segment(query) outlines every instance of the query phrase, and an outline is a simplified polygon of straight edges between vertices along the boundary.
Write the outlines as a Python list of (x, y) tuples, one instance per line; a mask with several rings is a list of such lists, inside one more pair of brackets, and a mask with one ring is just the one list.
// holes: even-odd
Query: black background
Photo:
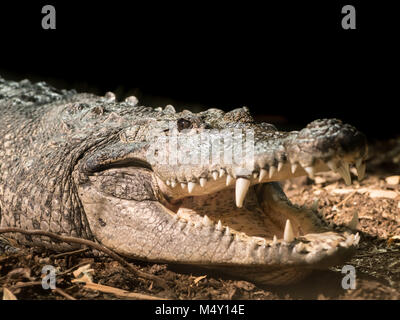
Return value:
[[(300, 126), (320, 117), (338, 117), (357, 126), (371, 139), (386, 139), (400, 134), (399, 119), (396, 112), (399, 107), (398, 33), (398, 11), (390, 1), (350, 1), (324, 1), (235, 2), (208, 2), (204, 1), (170, 2), (86, 1), (14, 2), (0, 5), (0, 74), (5, 78), (15, 80), (29, 78), (35, 81), (44, 80), (60, 88), (70, 88), (102, 94), (108, 91), (116, 91), (118, 98), (134, 93), (144, 102), (163, 103), (173, 101), (178, 109), (193, 105), (221, 108), (227, 110), (246, 105), (261, 119), (274, 119), (279, 123)], [(342, 30), (341, 25), (341, 7), (350, 3), (356, 7), (357, 30)], [(47, 3), (56, 7), (56, 30), (41, 29), (42, 7)]]

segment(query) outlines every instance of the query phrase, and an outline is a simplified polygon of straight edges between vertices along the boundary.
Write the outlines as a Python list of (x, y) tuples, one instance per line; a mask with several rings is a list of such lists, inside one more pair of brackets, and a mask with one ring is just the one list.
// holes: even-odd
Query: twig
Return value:
[(77, 300), (77, 299), (68, 294), (64, 291), (61, 289), (57, 287), (52, 291), (54, 291), (66, 298), (66, 299), (71, 300)]
[(111, 250), (99, 244), (89, 240), (85, 239), (78, 238), (66, 236), (62, 236), (51, 232), (40, 230), (27, 230), (19, 228), (11, 228), (0, 228), (0, 234), (5, 233), (20, 233), (28, 235), (41, 236), (45, 236), (57, 240), (61, 242), (72, 243), (83, 245), (85, 245), (102, 252), (110, 256), (135, 275), (142, 278), (154, 281), (157, 285), (170, 292), (170, 289), (167, 284), (164, 280), (156, 276), (149, 274), (143, 272), (135, 268)]
[(126, 291), (121, 289), (103, 285), (94, 283), (92, 283), (86, 282), (84, 288), (95, 290), (105, 293), (110, 293), (120, 297), (137, 299), (144, 300), (168, 300), (166, 299), (144, 294), (137, 293)]
[(77, 250), (68, 252), (60, 253), (53, 256), (53, 258), (59, 258), (65, 256), (67, 256), (75, 254), (84, 252), (88, 250), (88, 248), (84, 248)]
[(357, 190), (356, 190), (351, 193), (336, 205), (336, 207), (342, 206), (341, 205), (346, 203), (353, 195), (357, 193)]

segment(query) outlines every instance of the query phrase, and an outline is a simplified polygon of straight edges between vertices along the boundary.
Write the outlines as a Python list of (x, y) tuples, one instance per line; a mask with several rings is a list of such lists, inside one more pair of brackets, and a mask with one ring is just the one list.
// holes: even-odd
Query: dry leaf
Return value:
[(3, 289), (3, 300), (17, 300), (16, 296), (8, 289), (5, 286)]

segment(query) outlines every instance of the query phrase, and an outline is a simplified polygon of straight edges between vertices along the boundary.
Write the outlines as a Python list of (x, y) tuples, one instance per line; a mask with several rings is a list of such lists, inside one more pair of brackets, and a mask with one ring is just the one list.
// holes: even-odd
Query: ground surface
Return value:
[[(361, 238), (357, 254), (346, 264), (353, 265), (356, 269), (356, 290), (344, 290), (341, 286), (342, 279), (341, 266), (337, 266), (329, 270), (316, 272), (300, 283), (286, 287), (261, 287), (245, 281), (222, 278), (218, 275), (207, 275), (201, 270), (185, 270), (165, 265), (132, 262), (134, 266), (144, 272), (160, 277), (168, 282), (169, 290), (162, 289), (151, 280), (143, 279), (127, 271), (119, 263), (108, 257), (93, 255), (90, 250), (65, 254), (59, 254), (51, 252), (38, 253), (31, 249), (25, 249), (0, 256), (0, 297), (24, 299), (101, 299), (163, 298), (182, 299), (400, 299), (400, 185), (397, 176), (400, 172), (399, 141), (392, 141), (383, 148), (380, 143), (371, 148), (371, 159), (368, 163), (367, 175), (363, 181), (347, 186), (336, 174), (321, 174), (313, 181), (307, 178), (299, 178), (285, 183), (284, 188), (287, 195), (296, 204), (317, 208), (324, 219), (334, 227), (339, 227), (348, 223), (356, 211), (361, 219), (358, 228)], [(58, 290), (44, 290), (41, 286), (41, 270), (44, 265), (52, 265), (58, 268), (57, 284)], [(83, 280), (95, 283), (91, 285), (75, 281), (80, 277), (75, 271), (84, 265)]]

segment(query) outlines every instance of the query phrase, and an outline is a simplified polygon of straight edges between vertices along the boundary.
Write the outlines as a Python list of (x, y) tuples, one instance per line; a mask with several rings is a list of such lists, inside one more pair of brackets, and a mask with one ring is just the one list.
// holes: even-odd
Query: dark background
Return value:
[[(297, 128), (319, 117), (338, 117), (357, 126), (371, 139), (387, 139), (400, 134), (399, 119), (396, 112), (399, 107), (399, 51), (396, 46), (399, 40), (398, 11), (390, 1), (332, 1), (328, 4), (321, 1), (237, 2), (197, 2), (173, 3), (110, 1), (105, 2), (41, 1), (2, 3), (0, 9), (0, 75), (7, 79), (18, 80), (28, 78), (34, 81), (46, 81), (59, 88), (70, 88), (102, 94), (108, 91), (115, 91), (119, 100), (133, 93), (145, 104), (156, 106), (172, 103), (179, 109), (186, 107), (218, 107), (226, 110), (247, 105), (260, 120), (274, 121), (279, 125)], [(41, 7), (46, 4), (54, 4), (57, 14), (57, 30), (43, 30), (41, 26)], [(356, 6), (357, 30), (342, 30), (341, 25), (341, 9), (346, 3)]]

